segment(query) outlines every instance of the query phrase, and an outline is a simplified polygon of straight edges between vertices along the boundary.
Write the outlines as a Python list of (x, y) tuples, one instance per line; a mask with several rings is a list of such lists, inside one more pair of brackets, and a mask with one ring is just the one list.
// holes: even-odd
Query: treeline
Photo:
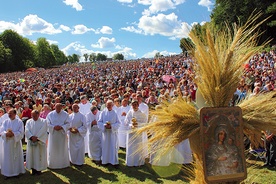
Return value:
[[(228, 0), (230, 1), (224, 0), (215, 0), (214, 8), (211, 13), (211, 21), (203, 25), (197, 24), (193, 26), (192, 31), (196, 31), (199, 36), (203, 34), (207, 26), (211, 26), (218, 31), (230, 28), (235, 23), (238, 25), (244, 25), (250, 16), (260, 12), (262, 14), (256, 22), (260, 22), (266, 19), (259, 27), (258, 31), (263, 33), (258, 41), (259, 45), (260, 45), (266, 41), (272, 39), (271, 45), (276, 44), (276, 4), (275, 0), (267, 0), (263, 1), (257, 0)], [(180, 47), (185, 54), (193, 44), (189, 38), (182, 38), (180, 41)]]
[(49, 44), (49, 42), (44, 38), (38, 38), (35, 44), (28, 39), (23, 37), (16, 32), (11, 30), (5, 30), (0, 36), (0, 73), (5, 72), (22, 71), (30, 67), (36, 67), (49, 68), (57, 65), (61, 65), (68, 62), (70, 63), (74, 63), (79, 61), (80, 56), (74, 54), (71, 56), (67, 56), (59, 49), (58, 45), (53, 44)]
[[(76, 63), (80, 61), (80, 55), (74, 54), (66, 56), (63, 51), (59, 49), (58, 45), (54, 44), (50, 44), (45, 38), (38, 38), (35, 44), (28, 39), (20, 35), (16, 32), (12, 30), (5, 30), (0, 36), (0, 73), (19, 71), (23, 71), (30, 67), (49, 68), (62, 65), (66, 63)], [(89, 54), (87, 53), (83, 55), (85, 61), (95, 62), (96, 61), (103, 61), (107, 60), (107, 56), (103, 54), (99, 53), (93, 53)], [(116, 53), (113, 57), (114, 60), (124, 60), (124, 55), (120, 53)]]

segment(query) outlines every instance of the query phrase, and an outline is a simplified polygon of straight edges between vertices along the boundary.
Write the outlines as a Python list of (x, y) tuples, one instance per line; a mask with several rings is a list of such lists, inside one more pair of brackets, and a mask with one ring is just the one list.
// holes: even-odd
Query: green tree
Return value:
[(37, 41), (37, 46), (36, 44), (37, 53), (36, 51), (37, 57), (36, 55), (37, 59), (35, 65), (35, 66), (40, 67), (47, 68), (56, 65), (57, 63), (51, 48), (49, 42), (45, 39), (47, 38), (38, 38)]
[(89, 57), (90, 56), (86, 53), (84, 54), (83, 55), (85, 59), (85, 62), (87, 62)]
[(50, 46), (53, 54), (55, 58), (56, 63), (54, 64), (57, 65), (61, 65), (67, 62), (67, 58), (65, 54), (59, 49), (58, 45), (52, 44)]
[(99, 53), (98, 53), (96, 57), (96, 60), (99, 61), (103, 61), (107, 60), (107, 56), (103, 54)]
[(275, 27), (276, 25), (276, 16), (275, 18), (276, 14), (275, 16), (276, 12), (276, 2), (273, 3), (269, 6), (268, 7), (266, 11), (266, 13), (271, 14), (273, 14), (274, 18), (272, 17), (270, 22), (268, 22), (268, 26), (273, 27)]
[(157, 52), (157, 54), (156, 52), (154, 58), (158, 58), (164, 56), (159, 53), (161, 52)]
[(11, 63), (12, 54), (10, 49), (9, 48), (5, 48), (1, 40), (0, 42), (0, 66), (1, 64), (0, 70), (1, 74), (2, 72), (6, 72), (7, 71), (7, 67), (9, 64), (10, 63)]
[(72, 56), (70, 55), (67, 56), (68, 63), (75, 63), (72, 61), (74, 61)]
[(193, 47), (194, 49), (194, 45), (191, 39), (189, 38), (182, 38), (180, 41), (180, 47), (182, 51), (183, 54), (187, 54)]
[(116, 60), (124, 60), (124, 55), (120, 53), (116, 53), (115, 55), (114, 53), (113, 59)]
[(77, 54), (74, 54), (67, 56), (68, 62), (71, 63), (78, 63), (80, 60), (80, 56)]
[(91, 53), (89, 56), (89, 60), (90, 62), (94, 62), (95, 61), (97, 56), (96, 55), (95, 53)]
[(10, 49), (12, 56), (7, 64), (5, 70), (7, 72), (13, 71), (24, 70), (28, 67), (24, 65), (26, 64), (24, 63), (29, 63), (34, 61), (34, 55), (33, 44), (28, 39), (21, 36), (17, 33), (15, 31), (9, 30), (5, 30), (0, 36), (0, 41), (1, 39), (2, 43), (6, 49)]
[[(256, 0), (242, 0), (244, 1), (236, 0), (227, 1), (225, 0), (216, 0), (214, 8), (211, 14), (211, 20), (212, 22), (218, 30), (222, 30), (226, 28), (226, 24), (224, 23), (230, 24), (235, 23), (243, 25), (253, 13), (261, 12), (263, 14), (258, 21), (261, 21), (268, 17), (271, 17), (263, 23), (260, 27), (260, 31), (264, 31), (264, 33), (260, 39), (260, 44), (269, 38), (274, 38), (275, 39), (276, 27), (275, 25), (274, 27), (268, 26), (276, 20), (275, 8), (274, 6), (275, 0), (268, 0), (264, 1)], [(276, 40), (274, 39), (274, 44)]]

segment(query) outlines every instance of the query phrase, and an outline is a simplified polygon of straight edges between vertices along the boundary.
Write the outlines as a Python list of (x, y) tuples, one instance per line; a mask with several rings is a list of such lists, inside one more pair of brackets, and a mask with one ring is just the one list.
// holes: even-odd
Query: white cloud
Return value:
[(170, 39), (173, 39), (187, 37), (191, 27), (187, 23), (179, 21), (177, 16), (173, 13), (172, 13), (168, 15), (163, 14), (159, 14), (155, 16), (150, 17), (145, 15), (141, 17), (137, 26), (138, 27), (131, 26), (123, 28), (120, 28), (123, 30), (140, 34), (151, 35), (161, 34), (159, 35), (170, 37)]
[(78, 11), (84, 10), (83, 9), (83, 8), (81, 4), (79, 4), (78, 0), (65, 0), (62, 2), (69, 6), (71, 6), (77, 10)]
[(143, 31), (140, 29), (138, 29), (133, 26), (127, 26), (129, 27), (124, 27), (120, 29), (130, 32), (133, 32), (139, 34), (143, 34)]
[(132, 3), (132, 0), (117, 0), (118, 2), (125, 3)]
[(90, 31), (96, 31), (92, 28), (89, 28), (84, 25), (77, 25), (75, 26), (74, 27), (74, 31), (73, 29), (72, 34), (83, 34)]
[(200, 0), (198, 4), (198, 5), (207, 7), (209, 12), (210, 11), (212, 10), (211, 7), (212, 6), (215, 4), (210, 0)]
[(4, 32), (5, 30), (9, 29), (19, 32), (20, 28), (19, 24), (15, 24), (10, 22), (0, 21), (0, 32)]
[(69, 27), (64, 25), (60, 25), (59, 28), (62, 30), (66, 31), (70, 31), (72, 29)]
[(155, 54), (159, 52), (161, 56), (162, 55), (165, 56), (174, 55), (179, 54), (174, 52), (162, 51), (154, 50), (152, 51), (147, 53), (142, 56), (142, 58), (152, 58), (156, 55)]
[(102, 33), (103, 34), (112, 34), (113, 31), (112, 28), (111, 28), (108, 26), (104, 26), (100, 29), (95, 30), (95, 33), (98, 34)]
[(163, 12), (168, 10), (171, 9), (175, 9), (177, 5), (179, 5), (185, 2), (185, 0), (147, 0), (141, 1), (143, 0), (138, 0), (138, 3), (141, 4), (146, 5), (150, 5), (149, 8), (144, 10), (143, 15), (149, 15), (154, 14), (159, 12)]
[(138, 0), (138, 4), (147, 5), (151, 5), (152, 0)]
[(77, 54), (81, 56), (80, 61), (85, 61), (84, 57), (82, 56), (86, 53), (88, 54), (95, 53), (99, 53), (107, 55), (108, 58), (112, 58), (114, 54), (118, 53), (122, 53), (124, 55), (125, 59), (133, 59), (137, 57), (136, 53), (133, 53), (131, 48), (127, 47), (120, 47), (120, 50), (115, 52), (110, 51), (106, 51), (90, 50), (85, 47), (85, 46), (78, 42), (73, 42), (71, 43), (65, 47), (66, 48), (61, 49), (67, 56), (73, 54)]
[(47, 39), (47, 40), (51, 46), (51, 44), (54, 44), (56, 45), (60, 42), (53, 40), (51, 40)]
[(113, 53), (113, 55), (117, 53), (119, 53), (123, 54), (125, 59), (137, 58), (137, 54), (133, 52), (131, 51), (133, 51), (132, 48), (120, 46), (116, 46), (116, 48), (120, 48), (120, 51), (116, 52)]
[(90, 45), (94, 48), (107, 48), (114, 47), (114, 44), (116, 40), (114, 39), (116, 38), (110, 38), (112, 39), (105, 37), (101, 37), (96, 44), (92, 44)]
[(16, 24), (11, 22), (0, 21), (0, 30), (1, 32), (8, 29), (11, 29), (15, 31), (20, 34), (25, 35), (32, 35), (33, 33), (52, 34), (57, 34), (63, 32), (61, 31), (63, 30), (54, 28), (53, 24), (49, 23), (36, 15), (31, 14), (29, 15), (28, 15), (20, 22)]

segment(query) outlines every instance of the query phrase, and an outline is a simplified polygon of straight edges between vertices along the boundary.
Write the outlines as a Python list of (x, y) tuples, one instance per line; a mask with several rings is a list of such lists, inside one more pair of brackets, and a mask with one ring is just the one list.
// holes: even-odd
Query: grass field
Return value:
[[(117, 169), (111, 166), (98, 166), (93, 163), (89, 158), (86, 158), (86, 163), (81, 167), (70, 166), (69, 168), (57, 170), (48, 170), (44, 171), (41, 175), (37, 176), (30, 175), (28, 171), (24, 174), (17, 178), (12, 178), (5, 181), (3, 176), (0, 177), (0, 183), (19, 184), (19, 183), (30, 184), (51, 184), (70, 183), (74, 184), (91, 183), (114, 183), (131, 184), (146, 183), (151, 184), (155, 183), (176, 184), (189, 183), (185, 178), (190, 170), (186, 167), (181, 165), (172, 164), (168, 167), (153, 167), (149, 164), (139, 167), (126, 167), (124, 163), (125, 152), (121, 150), (119, 152), (120, 165)], [(262, 168), (263, 162), (259, 160), (256, 161), (253, 157), (248, 159), (247, 161), (248, 167), (248, 179), (241, 183), (263, 184), (276, 183), (276, 174), (275, 169)]]

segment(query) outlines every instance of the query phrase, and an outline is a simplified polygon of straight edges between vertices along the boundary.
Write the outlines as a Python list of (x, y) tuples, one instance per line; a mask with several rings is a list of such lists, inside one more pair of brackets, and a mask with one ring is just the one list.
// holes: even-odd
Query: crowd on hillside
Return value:
[[(60, 101), (66, 110), (70, 111), (72, 103), (76, 100), (80, 100), (80, 96), (85, 95), (92, 102), (97, 103), (97, 107), (102, 110), (101, 107), (108, 98), (113, 100), (118, 97), (120, 101), (125, 97), (131, 99), (133, 93), (141, 94), (145, 103), (152, 107), (161, 102), (163, 98), (170, 99), (180, 95), (195, 100), (195, 93), (198, 85), (194, 83), (195, 74), (193, 70), (193, 59), (181, 55), (171, 56), (154, 59), (144, 59), (128, 61), (112, 62), (104, 62), (95, 64), (87, 63), (81, 63), (73, 65), (66, 65), (56, 68), (31, 72), (20, 72), (0, 74), (0, 87), (1, 91), (0, 98), (3, 107), (6, 100), (10, 100), (11, 104), (19, 103), (22, 108), (27, 103), (32, 110), (34, 104), (39, 103), (42, 105), (47, 103), (52, 108), (55, 101)], [(274, 90), (276, 77), (275, 64), (275, 52), (273, 51), (254, 55), (245, 66), (245, 73), (241, 80), (236, 93), (239, 99), (244, 98), (249, 92), (258, 93), (262, 91), (269, 91)], [(19, 109), (19, 115), (21, 114)]]
[[(132, 140), (130, 144), (131, 133), (125, 133), (134, 128), (150, 122), (149, 111), (157, 107), (163, 101), (172, 101), (178, 97), (182, 97), (189, 101), (195, 101), (197, 86), (195, 79), (194, 63), (192, 58), (181, 55), (175, 55), (154, 59), (141, 59), (115, 62), (81, 63), (70, 65), (64, 65), (59, 68), (45, 69), (34, 69), (27, 72), (20, 72), (0, 74), (1, 102), (0, 107), (0, 134), (5, 143), (11, 136), (21, 140), (25, 134), (28, 146), (37, 146), (38, 142), (42, 145), (48, 141), (47, 154), (48, 161), (46, 165), (50, 168), (63, 168), (69, 166), (69, 161), (76, 165), (82, 165), (84, 161), (84, 154), (88, 153), (95, 163), (118, 165), (117, 145), (123, 148), (127, 148), (126, 165), (131, 166), (138, 166), (145, 163), (141, 159), (147, 155), (147, 151), (142, 152), (140, 157), (134, 156), (138, 149)], [(244, 67), (245, 71), (233, 96), (233, 101), (228, 104), (236, 103), (248, 96), (270, 91), (275, 90), (276, 70), (276, 51), (271, 51), (254, 55)], [(24, 171), (19, 169), (15, 171), (6, 168), (8, 158), (12, 159), (9, 151), (5, 152), (4, 143), (0, 149), (0, 154), (9, 156), (0, 156), (1, 171), (3, 175), (7, 177), (14, 176), (14, 172), (18, 174)], [(35, 129), (45, 129), (42, 139), (31, 133), (34, 122), (39, 120), (43, 123)], [(20, 127), (20, 120), (25, 125), (18, 135), (10, 130), (16, 128), (10, 125), (15, 119)], [(190, 152), (189, 143), (185, 142), (177, 146), (178, 152)], [(34, 174), (40, 173), (41, 168), (35, 168), (27, 163)], [(188, 157), (178, 163), (190, 163), (192, 157)], [(55, 150), (62, 145), (70, 145), (68, 147)], [(66, 143), (67, 138), (63, 136), (68, 131), (68, 144)], [(138, 142), (146, 141), (144, 135)], [(80, 153), (80, 147), (83, 147), (84, 151)], [(64, 132), (59, 135), (53, 132)], [(50, 153), (56, 153), (54, 158)], [(60, 157), (56, 155), (62, 153)], [(83, 138), (84, 143), (80, 142)], [(36, 155), (32, 152), (31, 156)]]

